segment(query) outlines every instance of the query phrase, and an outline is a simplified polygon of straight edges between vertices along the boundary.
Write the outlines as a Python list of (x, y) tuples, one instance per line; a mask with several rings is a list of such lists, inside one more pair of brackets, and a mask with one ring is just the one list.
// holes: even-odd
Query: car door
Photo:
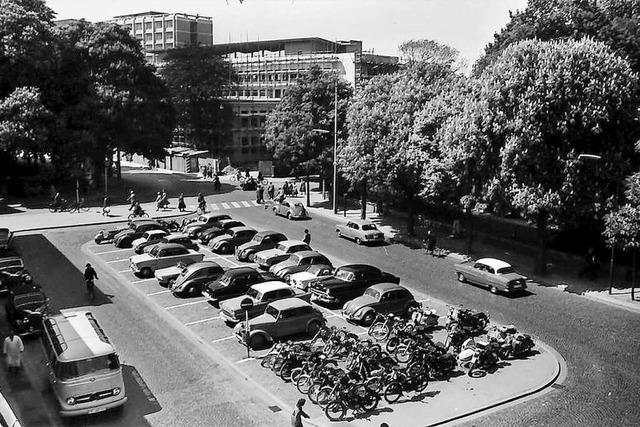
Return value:
[(231, 296), (236, 295), (241, 295), (245, 294), (248, 289), (253, 283), (249, 283), (247, 279), (247, 275), (241, 274), (232, 278), (231, 282), (228, 286), (224, 288), (223, 295)]
[(476, 262), (470, 269), (469, 267), (467, 274), (465, 274), (467, 280), (477, 284), (482, 282), (484, 278), (484, 270), (486, 266), (482, 263)]
[(394, 290), (387, 293), (391, 294), (388, 302), (388, 312), (396, 314), (403, 314), (404, 309), (404, 305), (407, 299), (405, 291), (401, 290)]
[(493, 267), (488, 266), (485, 268), (484, 275), (484, 280), (483, 285), (488, 287), (493, 286), (500, 287), (500, 283), (497, 283), (497, 277), (495, 273), (495, 271)]
[(373, 307), (377, 312), (382, 313), (388, 313), (393, 312), (393, 291), (388, 291), (383, 293), (380, 297), (379, 302), (373, 305)]
[(292, 308), (290, 309), (284, 309), (280, 311), (277, 323), (276, 329), (278, 336), (287, 336), (299, 333), (300, 326), (297, 324), (301, 320), (297, 314), (298, 308)]
[(357, 229), (357, 225), (351, 222), (348, 222), (346, 227), (347, 233), (346, 231), (346, 236), (351, 239), (355, 238), (355, 233)]

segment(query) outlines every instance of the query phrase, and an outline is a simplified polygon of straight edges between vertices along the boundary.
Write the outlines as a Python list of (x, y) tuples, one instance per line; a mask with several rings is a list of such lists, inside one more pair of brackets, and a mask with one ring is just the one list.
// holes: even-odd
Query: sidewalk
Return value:
[[(578, 273), (583, 267), (583, 260), (567, 254), (556, 254), (557, 260), (550, 256), (555, 262), (549, 264), (549, 272), (544, 278), (533, 273), (533, 260), (531, 256), (501, 247), (483, 240), (482, 233), (477, 230), (474, 234), (473, 254), (466, 254), (464, 250), (466, 240), (438, 234), (438, 247), (450, 251), (448, 256), (460, 261), (472, 258), (495, 257), (510, 263), (521, 273), (540, 286), (551, 287), (561, 291), (573, 293), (600, 302), (635, 312), (640, 313), (640, 286), (636, 291), (635, 300), (631, 301), (631, 288), (626, 284), (615, 284), (609, 296), (608, 271), (604, 272), (605, 268), (601, 268), (600, 276), (594, 281), (578, 277)], [(380, 230), (384, 232), (388, 240), (392, 239), (417, 248), (422, 246), (420, 238), (407, 236), (404, 218), (392, 215), (381, 216), (368, 206), (367, 213), (367, 218), (376, 224)], [(352, 218), (360, 218), (360, 209), (351, 207), (345, 211), (339, 202), (338, 206), (338, 214), (333, 214), (330, 202), (322, 197), (322, 193), (312, 191), (310, 213), (332, 218), (339, 222)], [(296, 200), (306, 203), (306, 195), (299, 195)]]

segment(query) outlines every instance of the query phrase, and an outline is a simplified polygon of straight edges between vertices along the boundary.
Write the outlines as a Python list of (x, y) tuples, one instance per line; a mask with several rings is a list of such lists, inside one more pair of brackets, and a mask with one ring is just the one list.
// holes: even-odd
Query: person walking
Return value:
[(136, 196), (132, 188), (130, 191), (130, 193), (126, 200), (129, 202), (130, 202), (130, 206), (129, 210), (131, 210), (135, 207), (136, 201)]
[(271, 182), (269, 182), (269, 184), (267, 188), (267, 192), (269, 199), (273, 200), (274, 199), (275, 191), (275, 187), (273, 183)]
[(6, 362), (8, 367), (9, 375), (12, 377), (16, 375), (21, 365), (22, 354), (24, 351), (24, 345), (20, 337), (16, 335), (13, 330), (9, 332), (9, 336), (5, 338), (3, 348), (3, 352), (6, 357)]
[(103, 216), (110, 216), (109, 198), (108, 194), (105, 193), (103, 200), (103, 204), (102, 213)]
[(156, 211), (159, 211), (162, 205), (162, 195), (160, 191), (158, 191), (157, 194), (156, 201), (155, 199), (156, 207)]
[(186, 205), (184, 199), (184, 193), (181, 193), (178, 198), (178, 208), (180, 212), (184, 212), (186, 209)]
[(308, 245), (310, 245), (311, 240), (311, 236), (308, 229), (305, 229), (304, 231), (304, 235), (302, 241)]
[(430, 230), (429, 230), (425, 239), (425, 240), (427, 247), (427, 253), (433, 256), (435, 256), (436, 243), (436, 237), (434, 233)]
[(84, 278), (87, 290), (88, 295), (92, 301), (95, 299), (94, 284), (94, 280), (99, 280), (96, 272), (93, 268), (90, 263), (87, 263), (84, 273)]
[(291, 427), (303, 427), (302, 418), (309, 418), (308, 414), (306, 414), (302, 408), (307, 401), (303, 398), (299, 399), (293, 412), (291, 416)]

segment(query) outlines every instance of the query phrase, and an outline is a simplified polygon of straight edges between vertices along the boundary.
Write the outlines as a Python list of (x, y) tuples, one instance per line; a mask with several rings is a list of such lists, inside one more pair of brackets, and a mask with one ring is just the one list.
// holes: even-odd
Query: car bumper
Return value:
[(352, 313), (349, 313), (343, 310), (342, 313), (343, 318), (344, 318), (349, 321), (358, 322), (362, 320), (362, 316), (356, 315), (357, 311)]
[(319, 294), (313, 293), (311, 296), (311, 301), (319, 301), (328, 304), (334, 304), (339, 302), (340, 301), (336, 298), (329, 295), (323, 294)]
[(526, 284), (518, 284), (510, 286), (505, 287), (505, 288), (504, 292), (509, 293), (517, 293), (524, 292), (527, 288)]
[(240, 322), (240, 320), (235, 317), (236, 316), (230, 315), (224, 312), (220, 312), (220, 318), (226, 322), (236, 324)]
[(213, 295), (206, 289), (203, 291), (202, 291), (201, 295), (209, 301), (209, 302), (216, 303), (220, 300), (219, 299)]
[(73, 409), (73, 406), (70, 406), (65, 403), (63, 406), (61, 403), (60, 416), (75, 416), (91, 414), (102, 412), (122, 405), (127, 401), (127, 397), (125, 394), (121, 399), (103, 404), (98, 406), (81, 408)]
[(135, 273), (139, 273), (141, 270), (141, 269), (138, 265), (134, 263), (130, 263), (130, 267), (133, 272)]

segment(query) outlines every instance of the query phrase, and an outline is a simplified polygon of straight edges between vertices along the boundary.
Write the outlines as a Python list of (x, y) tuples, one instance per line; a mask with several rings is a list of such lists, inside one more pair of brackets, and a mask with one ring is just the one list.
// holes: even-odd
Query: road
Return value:
[[(640, 410), (635, 399), (640, 388), (636, 357), (640, 352), (640, 318), (635, 314), (553, 289), (534, 285), (527, 296), (512, 298), (493, 295), (485, 290), (457, 283), (452, 273), (452, 261), (434, 258), (400, 245), (360, 248), (351, 242), (337, 239), (333, 232), (334, 221), (318, 216), (309, 221), (290, 222), (283, 218), (277, 218), (258, 208), (240, 208), (228, 210), (233, 217), (260, 228), (281, 230), (292, 238), (301, 238), (305, 227), (311, 231), (313, 247), (340, 261), (370, 263), (401, 276), (404, 284), (440, 299), (487, 312), (497, 322), (510, 323), (550, 344), (565, 357), (569, 371), (563, 387), (545, 395), (470, 421), (468, 425), (506, 426), (517, 425), (637, 425), (640, 420)], [(264, 420), (286, 420), (265, 407), (257, 392), (250, 387), (239, 384), (234, 375), (212, 368), (198, 355), (198, 344), (173, 332), (171, 326), (159, 313), (146, 311), (135, 293), (123, 290), (116, 277), (101, 276), (98, 287), (105, 294), (104, 303), (95, 308), (99, 316), (108, 318), (107, 329), (124, 354), (133, 354), (124, 363), (136, 370), (154, 393), (162, 412), (150, 404), (141, 386), (136, 399), (123, 411), (131, 425), (145, 425), (147, 419), (154, 425), (203, 425), (200, 420), (208, 420), (207, 425), (265, 425)], [(83, 303), (83, 296), (69, 292), (66, 278), (79, 275), (86, 258), (78, 248), (89, 239), (95, 228), (44, 234), (73, 264), (63, 267), (62, 259), (41, 259), (36, 245), (27, 242), (23, 248), (27, 265), (39, 265), (34, 274), (38, 279), (61, 288), (51, 299), (62, 308)], [(248, 200), (247, 193), (234, 192), (218, 196), (221, 200)], [(211, 411), (205, 414), (194, 414), (191, 408), (199, 408), (206, 401)], [(157, 363), (150, 362), (159, 351), (173, 354)], [(45, 385), (37, 384), (38, 390), (43, 391)], [(176, 364), (173, 360), (185, 360), (183, 364)], [(222, 384), (226, 393), (220, 393)]]

